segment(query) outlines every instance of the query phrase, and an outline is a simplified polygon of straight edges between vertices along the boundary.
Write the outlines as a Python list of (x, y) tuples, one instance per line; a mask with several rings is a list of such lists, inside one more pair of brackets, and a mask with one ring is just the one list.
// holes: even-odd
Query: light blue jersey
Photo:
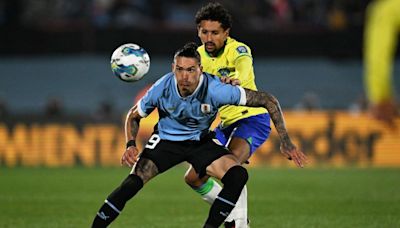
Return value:
[(201, 136), (206, 134), (215, 118), (219, 107), (229, 104), (234, 105), (245, 105), (246, 101), (245, 90), (240, 87), (222, 83), (218, 77), (205, 73), (200, 76), (199, 84), (193, 94), (187, 97), (181, 97), (178, 91), (177, 81), (172, 71), (161, 78), (150, 88), (142, 99), (138, 103), (138, 111), (141, 116), (145, 117), (151, 113), (155, 108), (158, 108), (159, 116), (158, 129), (159, 135), (161, 139), (173, 141), (194, 140), (200, 140)]

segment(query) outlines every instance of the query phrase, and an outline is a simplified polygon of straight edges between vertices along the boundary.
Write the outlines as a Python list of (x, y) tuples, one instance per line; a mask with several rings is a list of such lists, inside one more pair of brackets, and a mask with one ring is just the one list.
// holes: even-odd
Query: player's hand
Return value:
[(124, 153), (121, 158), (121, 165), (127, 165), (128, 167), (132, 167), (137, 161), (139, 158), (139, 152), (135, 146), (129, 146)]
[(393, 129), (396, 129), (397, 127), (394, 123), (395, 118), (399, 115), (396, 105), (396, 103), (393, 99), (388, 101), (384, 101), (376, 104), (371, 105), (370, 110), (370, 112), (374, 118), (384, 123), (389, 127)]
[(290, 147), (283, 144), (281, 144), (280, 148), (281, 152), (287, 159), (292, 160), (295, 164), (297, 166), (301, 168), (305, 167), (304, 166), (308, 161), (307, 157), (303, 152), (292, 145)]
[(242, 82), (238, 79), (236, 79), (228, 77), (222, 77), (220, 78), (221, 82), (222, 82), (226, 84), (230, 84), (234, 86), (242, 84), (240, 83)]

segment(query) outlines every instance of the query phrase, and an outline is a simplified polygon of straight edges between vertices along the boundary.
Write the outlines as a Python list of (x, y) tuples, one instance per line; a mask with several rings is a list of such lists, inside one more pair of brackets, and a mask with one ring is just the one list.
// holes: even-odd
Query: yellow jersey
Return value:
[(392, 99), (394, 95), (393, 82), (393, 61), (400, 32), (400, 0), (378, 0), (371, 3), (367, 11), (367, 17), (364, 38), (364, 54), (365, 72), (364, 79), (366, 91), (369, 101), (374, 104)]
[[(253, 66), (252, 63), (252, 57), (250, 48), (243, 43), (239, 42), (228, 36), (225, 46), (220, 51), (216, 57), (211, 57), (206, 51), (204, 45), (197, 47), (201, 57), (201, 63), (203, 67), (203, 71), (220, 77), (232, 77), (241, 81), (241, 87), (257, 91)], [(255, 108), (251, 107), (227, 105), (220, 108), (219, 110), (222, 126), (227, 126), (241, 119), (260, 114), (267, 113), (266, 108)], [(250, 58), (252, 64), (246, 65), (243, 67), (237, 67), (242, 58)]]

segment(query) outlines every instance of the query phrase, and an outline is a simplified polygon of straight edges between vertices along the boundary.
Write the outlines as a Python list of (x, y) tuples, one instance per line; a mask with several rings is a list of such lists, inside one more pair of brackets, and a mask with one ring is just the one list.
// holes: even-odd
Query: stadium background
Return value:
[[(69, 0), (2, 0), (0, 4), (0, 209), (0, 227), (87, 227), (100, 201), (126, 174), (128, 170), (119, 167), (120, 155), (124, 149), (123, 120), (126, 112), (146, 87), (170, 70), (173, 52), (187, 41), (198, 41), (193, 17), (196, 11), (205, 1), (117, 0), (93, 0), (89, 1)], [(267, 1), (255, 0), (245, 1), (220, 1), (232, 12), (234, 21), (231, 35), (252, 47), (257, 84), (260, 90), (269, 91), (278, 97), (284, 110), (288, 128), (294, 140), (310, 158), (309, 169), (297, 175), (293, 165), (279, 155), (279, 141), (275, 132), (251, 160), (250, 202), (254, 227), (264, 227), (264, 222), (273, 227), (314, 227), (400, 227), (399, 209), (400, 202), (398, 181), (400, 177), (400, 118), (395, 121), (398, 130), (393, 130), (370, 118), (365, 111), (367, 107), (363, 89), (362, 35), (366, 8), (370, 0), (275, 0)], [(149, 52), (151, 59), (150, 71), (143, 80), (133, 84), (124, 83), (112, 76), (109, 65), (109, 59), (115, 47), (128, 42), (140, 44)], [(202, 221), (207, 207), (182, 184), (183, 166), (169, 176), (162, 177), (151, 186), (149, 192), (162, 188), (165, 193), (179, 191), (193, 203), (199, 215), (185, 218), (190, 222)], [(177, 222), (166, 222), (162, 217), (141, 215), (135, 218), (143, 218), (144, 227), (188, 227)], [(140, 133), (140, 147), (151, 132), (157, 116), (153, 115), (144, 121), (144, 127)], [(282, 198), (261, 198), (266, 188), (269, 194), (279, 196), (283, 193), (279, 186), (289, 189), (299, 189), (306, 199), (290, 198), (296, 191), (284, 190)], [(272, 203), (281, 213), (302, 211), (299, 216), (292, 215), (292, 222), (282, 223), (282, 215), (268, 207)], [(177, 204), (176, 210), (159, 212), (167, 216), (188, 214), (179, 210), (180, 201), (175, 198), (168, 199)], [(400, 89), (400, 59), (396, 58), (394, 70), (395, 87)], [(156, 193), (143, 193), (143, 204), (151, 203)], [(41, 214), (37, 212), (40, 203), (60, 206), (51, 206)], [(115, 227), (136, 224), (127, 217)], [(132, 209), (125, 214), (149, 211), (145, 207)], [(79, 219), (69, 219), (79, 209), (84, 215)], [(321, 202), (328, 203), (328, 211), (318, 209)], [(168, 178), (177, 182), (177, 189), (171, 189)], [(317, 194), (322, 191), (334, 197), (327, 199)], [(21, 212), (28, 215), (26, 219), (18, 219)], [(61, 218), (56, 210), (66, 210)], [(80, 189), (83, 193), (75, 196), (76, 189)], [(69, 199), (73, 200), (79, 208), (73, 206)], [(59, 179), (65, 179), (69, 183), (61, 183)], [(364, 203), (360, 198), (372, 200)], [(391, 198), (377, 197), (385, 194)], [(47, 185), (52, 191), (44, 190)], [(331, 186), (331, 180), (338, 183)], [(47, 201), (47, 195), (54, 197)]]

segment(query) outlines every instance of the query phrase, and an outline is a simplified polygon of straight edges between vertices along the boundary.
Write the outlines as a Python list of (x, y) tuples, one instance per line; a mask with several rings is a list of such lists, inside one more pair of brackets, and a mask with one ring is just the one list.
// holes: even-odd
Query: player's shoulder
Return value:
[(219, 77), (211, 74), (205, 73), (204, 74), (205, 82), (207, 86), (202, 88), (206, 88), (203, 94), (207, 94), (206, 96), (212, 104), (214, 104), (218, 106), (220, 105), (233, 104), (237, 104), (238, 100), (239, 99), (241, 95), (241, 91), (239, 86), (233, 86), (230, 84), (223, 83)]
[(231, 37), (228, 37), (227, 42), (227, 47), (229, 50), (229, 52), (233, 52), (235, 54), (240, 54), (238, 55), (245, 54), (251, 54), (251, 50), (249, 46), (246, 44)]
[(207, 85), (208, 91), (214, 94), (218, 95), (222, 91), (220, 90), (226, 87), (232, 87), (230, 86), (232, 85), (221, 82), (221, 80), (218, 76), (204, 72), (203, 74), (205, 78), (205, 82)]
[(202, 45), (201, 45), (197, 47), (197, 52), (198, 50), (199, 54), (201, 54), (205, 53), (205, 47), (203, 43)]
[(214, 92), (219, 86), (223, 85), (223, 84), (218, 76), (214, 75), (209, 73), (203, 72), (204, 80), (207, 85), (208, 90), (210, 90)]
[(204, 44), (202, 45), (197, 48), (197, 52), (200, 54), (201, 58), (205, 58), (209, 57), (209, 56), (206, 51), (205, 48)]
[(221, 83), (220, 78), (218, 76), (205, 72), (203, 72), (203, 75), (205, 79), (206, 79), (208, 84), (217, 84)]

